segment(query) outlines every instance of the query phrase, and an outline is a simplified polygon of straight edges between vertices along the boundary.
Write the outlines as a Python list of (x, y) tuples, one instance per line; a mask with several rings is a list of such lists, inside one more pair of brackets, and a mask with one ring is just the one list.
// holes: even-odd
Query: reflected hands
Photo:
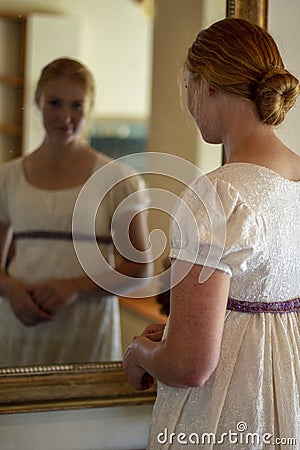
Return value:
[(10, 278), (9, 283), (7, 290), (7, 298), (9, 299), (11, 307), (15, 315), (24, 325), (29, 326), (33, 326), (43, 321), (52, 320), (53, 316), (38, 306), (34, 301), (31, 295), (31, 287), (17, 280)]
[(31, 288), (31, 294), (32, 298), (38, 307), (45, 311), (50, 315), (54, 316), (73, 300), (77, 292), (75, 287), (75, 283), (70, 279), (53, 279), (41, 282)]

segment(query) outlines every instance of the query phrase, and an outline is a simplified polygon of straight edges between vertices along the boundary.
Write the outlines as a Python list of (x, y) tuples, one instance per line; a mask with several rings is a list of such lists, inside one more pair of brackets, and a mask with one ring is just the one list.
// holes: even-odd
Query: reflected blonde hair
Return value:
[(95, 84), (93, 76), (89, 69), (83, 64), (76, 60), (68, 58), (59, 58), (49, 63), (43, 68), (35, 90), (35, 101), (38, 106), (45, 86), (50, 82), (56, 79), (64, 77), (81, 85), (90, 99), (90, 107), (93, 106), (95, 98)]
[(185, 67), (195, 79), (205, 79), (212, 89), (237, 95), (250, 100), (254, 103), (261, 121), (269, 125), (278, 125), (283, 121), (288, 110), (294, 105), (299, 93), (299, 80), (285, 69), (279, 50), (274, 40), (269, 33), (259, 26), (240, 18), (228, 18), (219, 21), (199, 33), (188, 51)]

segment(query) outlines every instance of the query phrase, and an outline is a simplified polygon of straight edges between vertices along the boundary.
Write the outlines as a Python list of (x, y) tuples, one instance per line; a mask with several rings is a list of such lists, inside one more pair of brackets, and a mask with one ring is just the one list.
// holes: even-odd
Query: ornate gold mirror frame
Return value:
[(227, 0), (227, 17), (238, 17), (246, 19), (257, 24), (266, 29), (267, 29), (268, 13), (268, 0)]
[[(123, 373), (121, 362), (109, 362), (105, 363), (72, 364), (41, 366), (4, 368), (0, 369), (0, 414), (38, 411), (72, 409), (145, 404), (154, 402), (156, 392), (155, 387), (147, 391), (137, 392), (133, 389)], [(227, 16), (244, 17), (267, 28), (267, 12), (268, 0), (227, 0)]]
[(6, 368), (0, 369), (0, 414), (41, 411), (88, 408), (115, 406), (150, 404), (154, 402), (156, 391), (155, 387), (143, 392), (138, 392), (134, 390), (124, 375), (121, 362), (107, 362), (103, 363), (71, 364), (56, 365)]

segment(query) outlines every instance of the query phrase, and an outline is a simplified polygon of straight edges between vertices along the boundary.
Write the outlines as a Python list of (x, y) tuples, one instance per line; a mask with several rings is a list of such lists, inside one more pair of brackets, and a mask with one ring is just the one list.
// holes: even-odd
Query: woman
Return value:
[[(274, 131), (274, 126), (279, 125), (295, 102), (299, 91), (299, 81), (285, 69), (275, 42), (265, 30), (242, 19), (224, 19), (200, 32), (188, 52), (186, 63), (187, 105), (205, 141), (224, 145), (227, 160), (224, 166), (197, 180), (183, 194), (182, 199), (191, 209), (198, 227), (198, 235), (190, 232), (190, 222), (184, 218), (180, 204), (174, 215), (181, 227), (182, 240), (174, 219), (171, 229), (171, 256), (173, 271), (170, 314), (163, 336), (163, 326), (149, 327), (131, 343), (125, 354), (124, 363), (125, 372), (136, 389), (146, 389), (156, 378), (159, 382), (149, 441), (149, 449), (172, 448), (239, 449), (284, 449), (288, 438), (290, 449), (299, 449), (300, 423), (299, 397), (300, 389), (300, 298), (300, 158), (280, 141)], [(176, 284), (178, 273), (189, 268), (189, 273), (182, 281)], [(211, 276), (203, 276), (209, 267)], [(208, 181), (213, 188), (207, 188)]]
[[(105, 286), (114, 286), (113, 279), (109, 282), (107, 273), (96, 266), (95, 271), (100, 282), (96, 283), (86, 274), (77, 257), (72, 240), (72, 218), (75, 203), (82, 188), (90, 177), (112, 161), (88, 146), (81, 136), (85, 122), (94, 100), (94, 82), (90, 71), (78, 61), (66, 58), (53, 61), (43, 69), (36, 88), (35, 101), (41, 112), (45, 134), (41, 145), (33, 153), (2, 165), (0, 169), (0, 218), (2, 222), (2, 242), (6, 230), (13, 230), (15, 250), (13, 257), (3, 263), (0, 275), (1, 341), (0, 365), (13, 365), (110, 360), (120, 359), (121, 355), (119, 307), (117, 297), (101, 284), (101, 279), (106, 281)], [(147, 275), (149, 268), (148, 262), (132, 262), (120, 255), (113, 263), (112, 258), (116, 255), (111, 236), (111, 222), (115, 209), (128, 195), (139, 190), (142, 186), (137, 176), (127, 177), (130, 173), (126, 166), (115, 164), (116, 177), (123, 180), (102, 201), (96, 221), (96, 232), (101, 252), (117, 272), (128, 276), (125, 293), (136, 287), (136, 279)], [(147, 228), (144, 213), (138, 213), (132, 221), (129, 230), (131, 242), (138, 250), (146, 250)], [(105, 177), (97, 176), (94, 183), (97, 196), (109, 190), (112, 185), (105, 185)], [(140, 196), (134, 210), (141, 210), (147, 201)], [(83, 243), (89, 252), (91, 236), (84, 236)], [(83, 222), (90, 213), (90, 204), (85, 204)]]

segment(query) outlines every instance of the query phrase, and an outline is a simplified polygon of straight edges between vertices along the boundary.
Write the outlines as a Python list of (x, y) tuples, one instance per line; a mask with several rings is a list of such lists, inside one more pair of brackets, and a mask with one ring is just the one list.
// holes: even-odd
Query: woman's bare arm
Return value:
[[(193, 265), (187, 276), (176, 286), (171, 290), (171, 307), (167, 337), (158, 343), (144, 337), (138, 337), (130, 345), (125, 353), (124, 362), (125, 373), (132, 382), (136, 389), (143, 389), (143, 375), (148, 373), (165, 384), (180, 387), (199, 386), (203, 385), (213, 372), (218, 364), (229, 286), (229, 276), (223, 272), (216, 270), (205, 283), (199, 284), (198, 280), (203, 266)], [(189, 263), (177, 261), (178, 269), (186, 268)]]

